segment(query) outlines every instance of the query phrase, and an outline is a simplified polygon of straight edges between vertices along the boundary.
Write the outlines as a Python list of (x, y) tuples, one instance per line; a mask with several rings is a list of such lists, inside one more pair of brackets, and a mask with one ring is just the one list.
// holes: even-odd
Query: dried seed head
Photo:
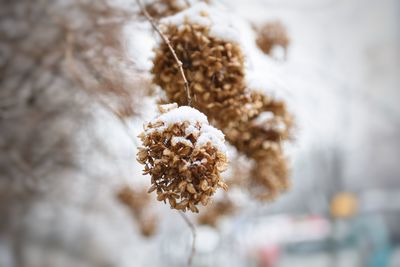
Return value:
[(128, 208), (133, 218), (137, 221), (138, 225), (140, 231), (143, 236), (148, 237), (152, 236), (155, 232), (157, 228), (157, 217), (149, 212), (150, 199), (149, 196), (145, 190), (135, 190), (127, 186), (123, 186), (117, 193), (118, 200)]
[(289, 43), (290, 43), (286, 28), (283, 24), (278, 21), (270, 22), (265, 24), (256, 30), (258, 34), (256, 42), (259, 48), (265, 53), (270, 55), (274, 47), (282, 47), (286, 53)]
[(146, 237), (150, 237), (154, 235), (156, 232), (158, 225), (158, 219), (155, 215), (144, 218), (140, 218), (138, 222), (139, 224), (141, 234)]
[(218, 222), (222, 217), (232, 215), (237, 211), (237, 207), (232, 200), (226, 197), (223, 198), (223, 199), (215, 201), (209, 205), (206, 210), (202, 210), (197, 220), (199, 224), (204, 225), (208, 225), (214, 227), (216, 227)]
[(252, 101), (257, 108), (252, 108), (253, 114), (254, 115), (243, 118), (221, 128), (224, 132), (227, 140), (237, 148), (241, 152), (252, 159), (261, 160), (271, 155), (269, 151), (280, 149), (281, 143), (286, 140), (290, 139), (292, 135), (293, 125), (293, 116), (288, 112), (284, 102), (271, 99), (257, 92), (252, 92)]
[(251, 172), (250, 184), (249, 187), (251, 191), (256, 198), (260, 200), (272, 200), (276, 198), (281, 192), (287, 190), (290, 186), (290, 182), (288, 178), (289, 173), (288, 170), (287, 161), (282, 152), (280, 148), (279, 150), (270, 150), (268, 156), (266, 156), (261, 160), (257, 161), (254, 167)]
[(209, 125), (205, 115), (190, 107), (178, 107), (173, 105), (159, 107), (161, 114), (145, 126), (145, 131), (140, 136), (144, 147), (139, 149), (138, 156), (138, 161), (145, 165), (144, 173), (148, 173), (152, 176), (149, 192), (157, 191), (157, 200), (162, 201), (167, 200), (172, 208), (184, 211), (189, 210), (193, 212), (199, 212), (196, 207), (199, 203), (206, 204), (204, 200), (212, 196), (218, 187), (227, 188), (220, 175), (221, 170), (226, 168), (227, 162), (223, 133)]

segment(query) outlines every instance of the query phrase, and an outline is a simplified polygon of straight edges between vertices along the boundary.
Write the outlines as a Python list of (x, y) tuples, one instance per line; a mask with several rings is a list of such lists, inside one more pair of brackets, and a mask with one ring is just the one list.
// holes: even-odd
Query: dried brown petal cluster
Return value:
[(252, 105), (257, 108), (252, 109), (251, 115), (241, 119), (243, 120), (235, 120), (225, 127), (222, 128), (226, 136), (226, 139), (232, 144), (241, 152), (251, 158), (259, 160), (272, 155), (268, 152), (271, 150), (276, 150), (280, 148), (281, 142), (290, 138), (293, 124), (293, 117), (287, 110), (285, 103), (282, 101), (277, 101), (257, 92), (252, 92)]
[[(227, 160), (225, 152), (217, 145), (211, 141), (203, 142), (204, 136), (208, 136), (216, 132), (220, 134), (219, 138), (223, 139), (223, 134), (204, 121), (185, 121), (170, 123), (162, 120), (162, 115), (167, 114), (173, 110), (183, 113), (196, 110), (188, 107), (175, 108), (178, 106), (165, 105), (160, 107), (161, 116), (146, 125), (145, 130), (140, 136), (144, 146), (138, 151), (138, 161), (145, 165), (144, 174), (151, 174), (151, 187), (148, 192), (156, 191), (157, 195), (157, 200), (166, 202), (167, 199), (172, 208), (184, 211), (189, 210), (193, 212), (198, 212), (197, 204), (207, 205), (211, 196), (215, 193), (218, 187), (222, 187), (226, 191), (227, 187), (219, 174), (227, 168)], [(204, 115), (197, 111), (200, 114), (206, 119)]]
[(265, 24), (257, 30), (258, 35), (257, 36), (256, 42), (259, 48), (265, 53), (271, 55), (272, 50), (275, 46), (282, 47), (286, 53), (290, 41), (287, 32), (286, 27), (279, 21), (274, 22), (269, 22)]
[[(174, 25), (167, 25), (165, 33), (171, 41), (172, 46), (183, 63), (183, 68), (189, 82), (192, 94), (193, 105), (208, 116), (213, 124), (224, 132), (228, 141), (236, 147), (239, 152), (256, 161), (254, 172), (251, 179), (251, 184), (257, 184), (268, 192), (262, 195), (277, 195), (273, 193), (287, 188), (280, 183), (269, 183), (277, 187), (268, 186), (265, 181), (271, 174), (271, 179), (275, 179), (272, 175), (277, 172), (282, 175), (281, 180), (287, 180), (288, 174), (286, 159), (282, 155), (281, 143), (290, 138), (293, 124), (292, 116), (287, 110), (285, 103), (269, 97), (259, 92), (249, 91), (245, 83), (244, 58), (239, 45), (210, 36), (208, 27), (186, 22), (178, 27)], [(167, 101), (184, 105), (187, 101), (186, 95), (177, 65), (172, 55), (165, 44), (161, 44), (157, 51), (152, 71), (154, 75), (154, 82), (160, 86), (166, 93)], [(201, 15), (207, 18), (207, 13)]]
[[(182, 61), (185, 74), (190, 83), (193, 102), (193, 106), (207, 115), (210, 119), (214, 119), (221, 111), (234, 105), (240, 106), (238, 102), (245, 102), (242, 95), (245, 91), (244, 80), (244, 60), (243, 55), (239, 46), (210, 36), (208, 27), (187, 23), (180, 27), (169, 25), (164, 33), (169, 37), (171, 44), (180, 60)], [(186, 91), (182, 90), (183, 86), (183, 81), (178, 70), (178, 66), (166, 44), (162, 43), (156, 51), (152, 72), (154, 75), (154, 82), (160, 86), (166, 93), (167, 99), (182, 105), (187, 103)]]
[(281, 147), (275, 147), (277, 148), (268, 150), (269, 155), (265, 155), (262, 159), (257, 160), (253, 169), (252, 169), (250, 182), (249, 186), (250, 190), (257, 199), (262, 200), (272, 200), (276, 198), (282, 191), (287, 190), (290, 186), (290, 181), (288, 178), (289, 174), (288, 171), (287, 160), (284, 155)]
[(222, 217), (232, 215), (237, 209), (233, 201), (226, 197), (222, 199), (217, 201), (212, 202), (209, 207), (200, 214), (197, 220), (199, 224), (204, 225), (208, 225), (214, 227), (216, 227), (218, 222)]
[(282, 147), (282, 142), (291, 138), (291, 133), (293, 126), (293, 116), (288, 112), (284, 102), (272, 99), (260, 93), (252, 92), (252, 106), (254, 107), (250, 115), (239, 120), (232, 121), (226, 126), (221, 128), (224, 132), (228, 141), (237, 148), (238, 151), (255, 160), (255, 163), (252, 169), (249, 184), (250, 190), (257, 199), (264, 200), (269, 200), (275, 198), (279, 192), (288, 189), (288, 179), (289, 173), (287, 163), (287, 159), (283, 156)]
[(128, 207), (131, 213), (137, 221), (141, 231), (142, 235), (148, 237), (153, 235), (157, 229), (157, 217), (153, 214), (149, 214), (147, 209), (150, 203), (150, 198), (145, 190), (134, 190), (126, 185), (117, 192), (117, 196), (120, 202), (124, 204), (127, 208)]

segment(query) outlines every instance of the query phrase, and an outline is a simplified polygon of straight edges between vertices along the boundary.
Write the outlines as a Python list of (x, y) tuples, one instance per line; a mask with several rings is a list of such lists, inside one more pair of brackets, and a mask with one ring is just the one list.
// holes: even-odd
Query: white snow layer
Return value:
[(174, 136), (173, 138), (172, 136), (171, 142), (173, 146), (175, 146), (180, 143), (184, 144), (190, 147), (193, 147), (193, 145), (190, 140), (189, 140), (184, 137), (182, 137)]
[[(226, 150), (224, 134), (219, 130), (210, 125), (206, 116), (198, 110), (188, 106), (182, 106), (177, 108), (169, 110), (168, 112), (162, 114), (151, 121), (151, 124), (156, 124), (160, 122), (164, 123), (158, 127), (144, 130), (148, 134), (154, 131), (162, 132), (170, 126), (177, 123), (190, 122), (189, 126), (185, 130), (185, 137), (173, 137), (171, 141), (173, 146), (179, 143), (183, 143), (192, 146), (191, 140), (185, 139), (191, 134), (198, 135), (197, 141), (194, 147), (201, 147), (209, 143), (214, 147), (221, 151), (221, 152), (226, 153)], [(167, 105), (171, 107), (171, 104)], [(199, 125), (199, 128), (196, 126)]]
[(226, 147), (224, 143), (225, 139), (224, 138), (224, 134), (219, 130), (207, 124), (203, 125), (200, 130), (200, 135), (197, 140), (196, 147), (200, 147), (206, 145), (207, 143), (211, 143), (212, 145), (222, 152), (226, 153)]
[(171, 24), (179, 26), (188, 21), (202, 26), (209, 27), (209, 32), (210, 36), (231, 42), (239, 43), (240, 39), (240, 33), (234, 25), (234, 17), (230, 13), (226, 12), (221, 12), (221, 10), (214, 7), (208, 5), (203, 2), (200, 2), (195, 4), (191, 7), (173, 16), (167, 17), (159, 21), (163, 24)]
[(187, 121), (191, 124), (196, 124), (196, 122), (198, 122), (202, 124), (208, 124), (208, 120), (206, 116), (198, 110), (188, 106), (182, 106), (175, 109), (173, 109), (163, 114), (162, 114), (156, 118), (156, 121), (160, 121), (164, 122), (167, 126), (174, 124), (179, 123), (186, 121)]

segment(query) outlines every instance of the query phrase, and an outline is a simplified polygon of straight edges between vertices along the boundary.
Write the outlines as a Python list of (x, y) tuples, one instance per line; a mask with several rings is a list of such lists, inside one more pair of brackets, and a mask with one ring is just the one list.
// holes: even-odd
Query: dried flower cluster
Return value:
[(269, 150), (277, 150), (281, 141), (286, 140), (290, 138), (293, 121), (291, 114), (287, 110), (284, 102), (272, 99), (258, 92), (253, 92), (252, 95), (253, 106), (258, 108), (253, 108), (247, 117), (232, 122), (223, 128), (226, 135), (227, 140), (231, 143), (241, 152), (251, 158), (258, 160), (270, 155)]
[(142, 235), (148, 237), (154, 235), (157, 229), (157, 217), (153, 214), (149, 214), (148, 209), (150, 202), (150, 198), (145, 190), (135, 190), (127, 186), (122, 187), (117, 193), (118, 200), (127, 207), (128, 207), (131, 213), (136, 220), (139, 226)]
[[(182, 61), (185, 74), (190, 83), (194, 107), (200, 110), (204, 113), (211, 119), (213, 119), (228, 108), (241, 107), (247, 100), (243, 95), (245, 90), (244, 81), (244, 58), (239, 46), (225, 41), (214, 38), (209, 35), (209, 28), (187, 22), (181, 28), (174, 25), (168, 26), (165, 33), (169, 37), (171, 44), (180, 60)], [(178, 103), (179, 105), (183, 105), (187, 103), (187, 97), (185, 91), (182, 90), (183, 84), (177, 65), (173, 57), (166, 44), (162, 44), (157, 50), (152, 71), (154, 75), (154, 82), (160, 86), (165, 90), (168, 100)], [(207, 16), (204, 12), (203, 16)]]
[[(251, 184), (259, 184), (267, 193), (259, 194), (255, 196), (264, 200), (266, 195), (275, 196), (277, 192), (286, 188), (288, 176), (287, 164), (282, 152), (281, 142), (290, 138), (293, 120), (284, 102), (273, 99), (259, 92), (251, 91), (247, 88), (245, 82), (244, 57), (238, 44), (210, 36), (210, 27), (196, 24), (186, 19), (183, 25), (178, 26), (173, 24), (166, 25), (165, 34), (169, 37), (172, 46), (183, 63), (184, 72), (190, 82), (193, 101), (193, 105), (208, 116), (213, 124), (224, 132), (228, 141), (236, 147), (238, 151), (256, 161), (254, 172), (258, 174), (251, 177)], [(161, 44), (157, 50), (152, 71), (154, 75), (154, 82), (160, 86), (166, 93), (167, 101), (176, 102), (180, 105), (186, 104), (186, 94), (183, 88), (183, 82), (179, 75), (178, 67), (166, 44)], [(275, 179), (276, 174), (280, 174), (281, 183), (269, 182), (268, 179)], [(199, 15), (207, 19), (208, 14), (203, 11)]]
[(172, 208), (184, 211), (189, 210), (193, 212), (198, 212), (197, 204), (207, 205), (211, 196), (215, 193), (219, 186), (226, 191), (227, 187), (219, 174), (226, 169), (227, 165), (223, 133), (209, 125), (206, 116), (195, 109), (185, 106), (179, 107), (175, 104), (159, 106), (161, 114), (145, 126), (145, 130), (140, 136), (144, 146), (138, 151), (138, 161), (145, 165), (144, 174), (151, 174), (151, 187), (148, 192), (157, 191), (157, 200), (165, 202), (167, 200)]
[(283, 191), (290, 187), (290, 181), (288, 178), (289, 174), (288, 170), (287, 161), (283, 153), (281, 146), (278, 146), (274, 149), (267, 150), (267, 154), (262, 158), (256, 161), (254, 166), (251, 172), (251, 178), (249, 182), (249, 189), (256, 198), (260, 200), (271, 200), (275, 198)]
[(274, 22), (269, 22), (260, 27), (257, 31), (258, 35), (257, 36), (256, 42), (259, 48), (265, 53), (270, 55), (274, 47), (282, 47), (286, 53), (290, 41), (287, 32), (286, 28), (279, 20)]
[(199, 224), (204, 225), (213, 226), (211, 227), (216, 227), (218, 222), (222, 217), (232, 215), (237, 209), (233, 201), (227, 198), (225, 198), (220, 200), (212, 202), (209, 207), (205, 211), (200, 214), (197, 220)]
[[(254, 106), (260, 108), (252, 110), (252, 115), (230, 124), (223, 128), (227, 140), (236, 147), (239, 151), (255, 161), (255, 163), (252, 169), (249, 184), (250, 190), (257, 199), (264, 200), (269, 200), (275, 198), (280, 191), (287, 189), (289, 184), (288, 179), (289, 174), (288, 170), (287, 161), (283, 154), (282, 147), (282, 142), (291, 138), (291, 132), (293, 125), (293, 116), (288, 112), (284, 102), (272, 99), (260, 93), (254, 92), (252, 97)], [(259, 188), (256, 190), (252, 189)]]

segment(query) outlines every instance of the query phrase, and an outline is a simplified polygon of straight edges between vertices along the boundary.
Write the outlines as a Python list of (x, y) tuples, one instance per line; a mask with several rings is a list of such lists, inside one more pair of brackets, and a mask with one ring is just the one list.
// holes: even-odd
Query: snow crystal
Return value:
[(275, 121), (275, 123), (271, 125), (267, 123), (274, 118), (274, 114), (272, 112), (268, 111), (261, 113), (260, 114), (254, 121), (255, 125), (261, 126), (262, 127), (267, 130), (272, 129), (279, 132), (283, 132), (286, 130), (286, 126), (284, 122), (280, 120), (279, 121)]
[(210, 142), (211, 144), (219, 150), (225, 153), (226, 151), (226, 147), (224, 143), (224, 134), (219, 130), (207, 124), (201, 127), (201, 132), (196, 144), (196, 147), (200, 147)]
[(171, 142), (173, 146), (177, 145), (179, 143), (185, 144), (186, 145), (192, 147), (193, 145), (190, 140), (187, 139), (183, 137), (179, 137), (176, 136), (172, 137)]
[(194, 126), (193, 125), (189, 125), (185, 130), (185, 135), (188, 136), (192, 134), (193, 135), (197, 135), (199, 133), (199, 129), (198, 129)]
[(272, 112), (268, 111), (260, 113), (258, 117), (254, 120), (255, 125), (260, 125), (264, 124), (270, 120), (274, 118), (274, 114)]
[(161, 113), (165, 113), (178, 107), (177, 103), (171, 103), (169, 104), (159, 105), (158, 108)]
[(274, 131), (275, 130), (279, 132), (284, 132), (286, 129), (286, 125), (283, 121), (279, 121), (274, 127)]
[(239, 43), (239, 38), (240, 34), (236, 27), (231, 22), (230, 24), (231, 18), (228, 14), (225, 18), (217, 17), (219, 16), (212, 17), (213, 23), (211, 27), (209, 32), (210, 36), (230, 42), (237, 43)]

